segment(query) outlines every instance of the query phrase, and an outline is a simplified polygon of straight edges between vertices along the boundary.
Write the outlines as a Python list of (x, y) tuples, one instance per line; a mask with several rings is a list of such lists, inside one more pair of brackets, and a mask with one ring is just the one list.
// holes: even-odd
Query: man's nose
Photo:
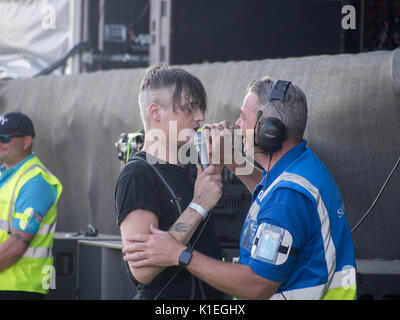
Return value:
[(195, 112), (195, 120), (200, 122), (205, 120), (205, 116), (204, 111), (203, 111), (199, 109)]

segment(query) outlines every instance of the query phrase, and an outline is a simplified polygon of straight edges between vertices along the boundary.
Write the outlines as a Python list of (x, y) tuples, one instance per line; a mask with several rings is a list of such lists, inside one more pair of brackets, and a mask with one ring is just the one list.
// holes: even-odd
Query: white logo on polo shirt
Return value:
[(3, 116), (1, 116), (0, 119), (0, 125), (3, 125), (9, 120)]

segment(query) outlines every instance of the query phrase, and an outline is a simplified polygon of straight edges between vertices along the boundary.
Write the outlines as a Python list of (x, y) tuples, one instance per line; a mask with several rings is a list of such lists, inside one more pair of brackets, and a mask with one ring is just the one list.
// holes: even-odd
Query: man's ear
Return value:
[(151, 120), (158, 122), (160, 122), (161, 118), (161, 106), (155, 103), (151, 103), (148, 108), (148, 113)]
[(26, 150), (30, 148), (32, 146), (33, 142), (33, 137), (28, 135), (29, 136), (25, 136), (24, 139), (24, 150)]

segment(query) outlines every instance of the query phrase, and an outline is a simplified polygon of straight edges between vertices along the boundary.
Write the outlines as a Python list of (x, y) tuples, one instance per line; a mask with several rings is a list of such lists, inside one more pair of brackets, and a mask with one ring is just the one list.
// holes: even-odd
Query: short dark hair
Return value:
[[(157, 89), (175, 87), (174, 93), (172, 97), (172, 102), (174, 110), (177, 106), (183, 110), (188, 107), (192, 111), (198, 107), (201, 111), (206, 111), (207, 107), (207, 99), (206, 92), (202, 83), (197, 77), (180, 68), (174, 67), (170, 67), (163, 64), (162, 64), (149, 67), (146, 73), (140, 84), (139, 97), (143, 91)], [(192, 100), (182, 101), (182, 89), (187, 94), (187, 98)]]

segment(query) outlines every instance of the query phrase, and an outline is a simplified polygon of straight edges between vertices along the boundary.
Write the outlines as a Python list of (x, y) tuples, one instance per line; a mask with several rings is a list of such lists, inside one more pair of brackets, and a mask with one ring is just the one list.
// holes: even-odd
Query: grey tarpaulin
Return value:
[[(25, 77), (31, 77), (58, 60), (79, 41), (73, 31), (73, 26), (72, 21), (78, 20), (72, 8), (76, 10), (77, 4), (68, 0), (49, 1), (21, 0), (15, 0), (11, 1), (0, 1), (0, 76), (12, 78)], [(60, 74), (60, 70), (57, 70), (58, 74)]]
[[(306, 137), (313, 148), (330, 169), (343, 193), (350, 226), (354, 225), (370, 205), (395, 162), (400, 155), (400, 49), (393, 51), (383, 51), (352, 55), (320, 56), (297, 58), (205, 64), (182, 66), (202, 79), (208, 94), (209, 110), (206, 121), (236, 120), (248, 82), (266, 75), (295, 82), (303, 88), (308, 98), (310, 119)], [(83, 229), (89, 222), (98, 227), (102, 233), (118, 233), (113, 206), (114, 187), (120, 168), (114, 144), (121, 132), (127, 132), (141, 128), (137, 102), (138, 87), (144, 73), (144, 69), (133, 69), (101, 72), (71, 76), (49, 76), (0, 82), (0, 112), (19, 110), (31, 116), (36, 127), (37, 135), (34, 150), (44, 162), (62, 181), (64, 190), (59, 206), (58, 231), (71, 231)], [(370, 218), (361, 226), (354, 236), (357, 258), (400, 258), (398, 246), (400, 242), (400, 173), (396, 172)]]

